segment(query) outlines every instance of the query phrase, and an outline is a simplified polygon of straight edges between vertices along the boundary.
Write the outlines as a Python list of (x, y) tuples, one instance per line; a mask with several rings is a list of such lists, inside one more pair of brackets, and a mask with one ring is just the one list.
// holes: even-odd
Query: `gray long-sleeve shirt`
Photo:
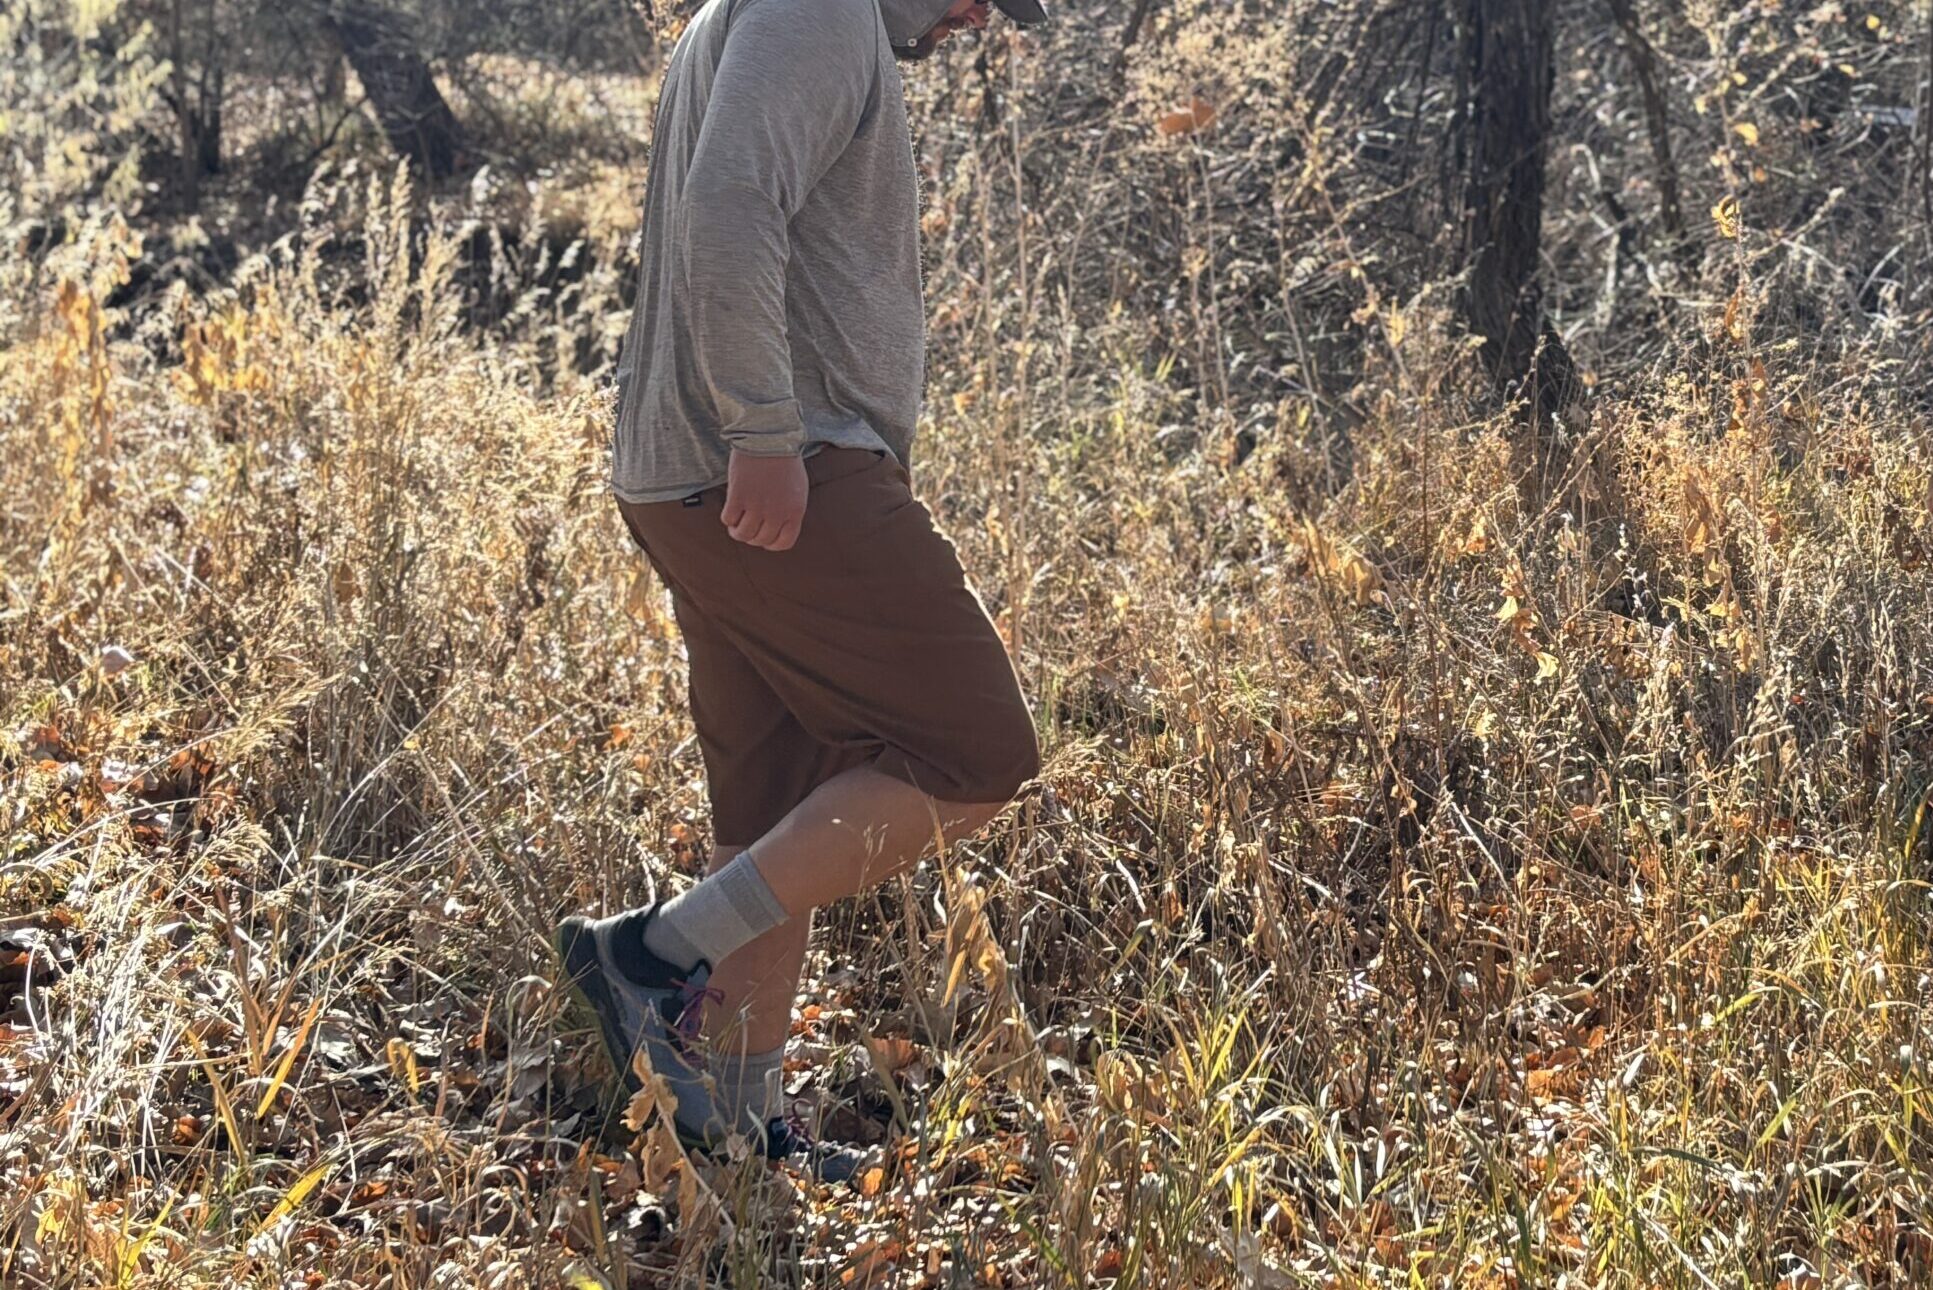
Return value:
[(950, 0), (710, 0), (691, 22), (672, 53), (660, 99), (641, 241), (638, 295), (618, 370), (619, 398), (610, 477), (617, 496), (634, 503), (675, 500), (725, 481), (730, 452), (796, 456), (821, 445), (887, 449), (908, 461), (924, 376), (924, 317), (919, 268), (917, 180), (902, 86), (888, 39), (921, 35), (944, 15)]

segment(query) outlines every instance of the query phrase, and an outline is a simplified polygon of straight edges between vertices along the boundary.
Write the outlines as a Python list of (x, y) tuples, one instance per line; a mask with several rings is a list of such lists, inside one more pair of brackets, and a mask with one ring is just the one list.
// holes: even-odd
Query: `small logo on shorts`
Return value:
[(687, 508), (692, 508), (702, 505), (702, 494), (694, 494), (682, 500), (682, 505)]

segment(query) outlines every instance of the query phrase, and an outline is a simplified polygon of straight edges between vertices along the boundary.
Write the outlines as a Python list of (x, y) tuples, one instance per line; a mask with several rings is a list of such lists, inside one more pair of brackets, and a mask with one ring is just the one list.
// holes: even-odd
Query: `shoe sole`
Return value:
[(596, 1018), (603, 1047), (626, 1096), (635, 1096), (644, 1087), (632, 1070), (633, 1053), (628, 1050), (615, 1022), (616, 1010), (599, 960), (594, 936), (586, 919), (572, 916), (560, 924), (555, 937), (555, 947), (563, 964), (567, 982), (572, 994)]

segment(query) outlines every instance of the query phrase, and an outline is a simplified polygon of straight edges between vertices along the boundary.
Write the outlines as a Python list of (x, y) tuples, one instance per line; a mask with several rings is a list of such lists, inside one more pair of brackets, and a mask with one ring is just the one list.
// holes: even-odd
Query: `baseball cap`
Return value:
[(1041, 0), (991, 0), (998, 8), (1017, 24), (1027, 26), (1045, 23), (1049, 16)]

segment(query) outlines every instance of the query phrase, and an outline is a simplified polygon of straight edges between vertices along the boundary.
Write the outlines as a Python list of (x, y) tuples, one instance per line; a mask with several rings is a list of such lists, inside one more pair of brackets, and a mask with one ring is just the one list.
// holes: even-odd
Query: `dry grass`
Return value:
[[(1436, 298), (1359, 300), (1354, 393), (1271, 394), (1252, 345), (1319, 351), (1296, 304), (1361, 281), (1342, 259), (1217, 198), (1269, 142), (1151, 143), (1105, 162), (1098, 135), (968, 137), (957, 103), (979, 87), (940, 78), (917, 87), (928, 160), (934, 388), (915, 483), (953, 534), (1020, 661), (1048, 753), (1043, 780), (988, 836), (905, 882), (828, 912), (796, 1028), (799, 1092), (886, 1155), (852, 1192), (738, 1166), (694, 1167), (606, 1103), (596, 1037), (558, 992), (546, 931), (563, 912), (632, 903), (695, 873), (708, 841), (674, 625), (604, 493), (606, 395), (562, 357), (607, 354), (622, 320), (610, 257), (476, 324), (471, 228), (376, 182), (314, 191), (301, 233), (219, 291), (113, 310), (133, 235), (100, 217), (42, 262), (0, 266), (0, 803), (0, 1284), (27, 1286), (1090, 1286), (1907, 1286), (1933, 1283), (1927, 1012), (1933, 976), (1933, 438), (1885, 350), (1799, 351), (1757, 315), (1780, 268), (1741, 256), (1707, 303), (1681, 305), (1659, 365), (1606, 383), (1568, 426), (1532, 431), (1491, 404)], [(1350, 238), (1314, 143), (1276, 202)], [(1163, 63), (1127, 86), (1136, 109), (1229, 89)], [(1053, 234), (1010, 208), (1031, 185)], [(1163, 58), (1212, 60), (1212, 30)], [(1185, 271), (1164, 287), (1143, 266), (1165, 255)]]
[[(4, 887), (16, 1014), (4, 1040), (7, 1277), (16, 1284), (564, 1284), (575, 1274), (648, 1285), (711, 1261), (729, 1284), (1243, 1284), (1763, 1284), (1802, 1260), (1836, 1284), (1908, 1284), (1927, 1274), (1924, 1063), (1929, 676), (1926, 447), (1868, 386), (1795, 426), (1746, 390), (1729, 427), (1667, 397), (1601, 401), (1538, 495), (1511, 424), (1452, 424), (1447, 394), (1401, 374), (1356, 436), (1357, 476), (1319, 515), (1283, 502), (1296, 460), (1266, 444), (1237, 469), (1164, 454), (1150, 428), (1160, 391), (1123, 373), (1117, 398), (1051, 441), (1016, 436), (1011, 417), (943, 414), (918, 474), (1018, 646), (1051, 757), (1039, 790), (952, 866), (833, 913), (799, 1028), (811, 1086), (896, 1152), (858, 1198), (708, 1171), (715, 1201), (601, 1124), (594, 1042), (556, 994), (543, 932), (562, 911), (634, 900), (695, 867), (704, 829), (674, 632), (602, 493), (603, 409), (591, 389), (539, 396), (453, 325), (441, 240), (410, 270), (380, 192), (366, 231), (374, 298), (333, 305), (315, 252), (250, 270), (236, 299), (188, 301), (128, 339), (99, 339), (121, 245), (102, 227), (68, 257), (5, 362), (8, 804)], [(1406, 370), (1456, 371), (1424, 319), (1391, 351)]]

